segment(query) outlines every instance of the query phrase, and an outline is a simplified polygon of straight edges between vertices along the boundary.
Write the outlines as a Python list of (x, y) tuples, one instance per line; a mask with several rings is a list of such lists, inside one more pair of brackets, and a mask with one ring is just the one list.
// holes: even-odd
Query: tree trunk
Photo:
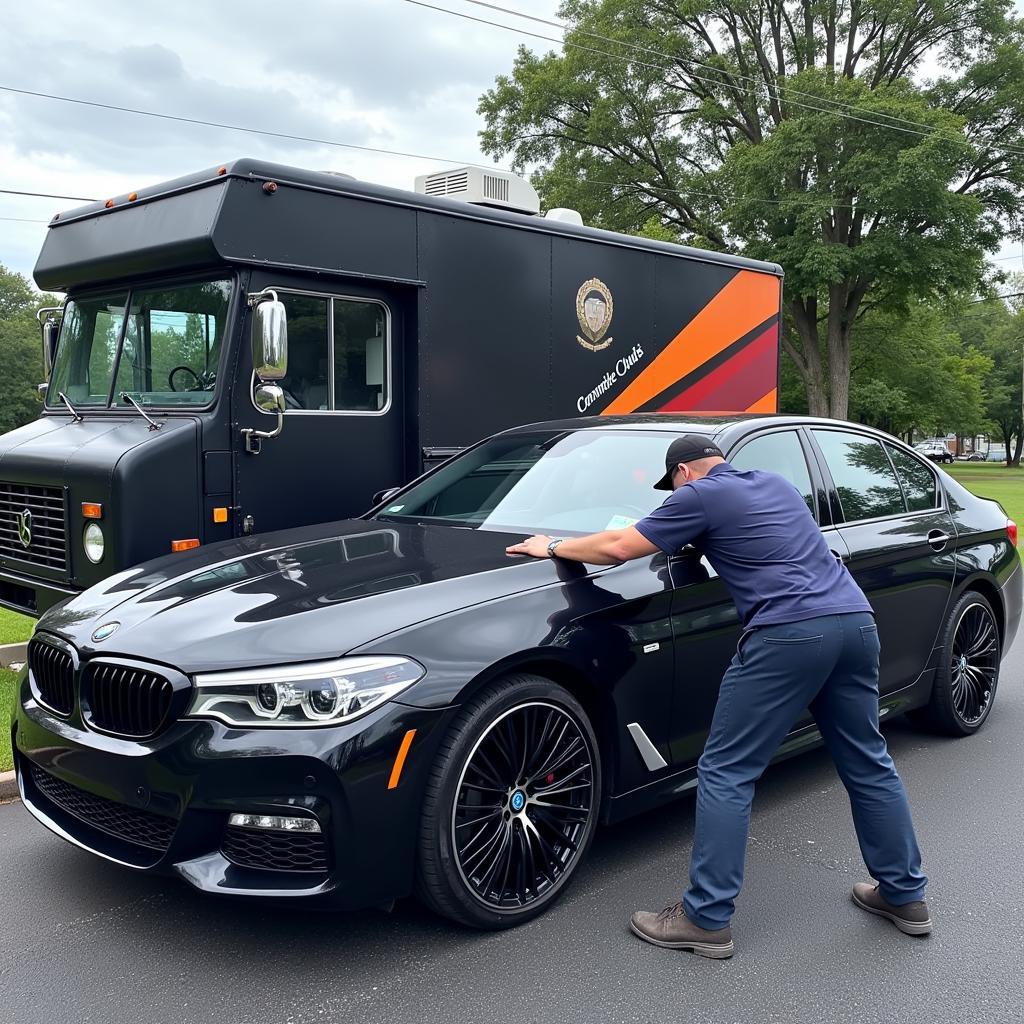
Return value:
[(794, 298), (790, 303), (791, 314), (800, 339), (800, 351), (787, 342), (787, 348), (803, 380), (808, 402), (809, 415), (825, 417), (829, 416), (828, 392), (822, 363), (815, 304)]
[(844, 420), (848, 418), (850, 378), (851, 370), (850, 347), (850, 333), (848, 327), (840, 322), (838, 310), (834, 316), (830, 308), (828, 334), (829, 372), (830, 392), (829, 414), (832, 418)]
[[(1022, 448), (1024, 448), (1024, 430), (1018, 430), (1016, 438), (1016, 442), (1014, 454), (1012, 461), (1008, 463), (1010, 467), (1019, 467), (1022, 453)], [(1007, 448), (1007, 454), (1009, 458), (1009, 448)]]

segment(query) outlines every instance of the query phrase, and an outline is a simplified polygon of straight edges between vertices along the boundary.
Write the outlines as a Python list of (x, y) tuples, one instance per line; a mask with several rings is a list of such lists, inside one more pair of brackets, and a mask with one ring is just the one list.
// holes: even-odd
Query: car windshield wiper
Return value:
[(74, 422), (83, 422), (83, 417), (74, 407), (66, 395), (62, 392), (58, 392), (58, 397), (65, 405), (72, 415)]
[(149, 430), (159, 430), (163, 425), (155, 421), (148, 415), (137, 401), (127, 392), (121, 392), (119, 396), (121, 400), (130, 403), (149, 424)]

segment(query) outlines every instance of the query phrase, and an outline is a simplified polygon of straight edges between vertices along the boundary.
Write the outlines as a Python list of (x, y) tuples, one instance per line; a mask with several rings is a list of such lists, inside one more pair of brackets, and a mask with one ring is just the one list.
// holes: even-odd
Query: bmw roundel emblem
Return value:
[(510, 803), (511, 809), (515, 812), (520, 812), (523, 808), (526, 802), (526, 798), (522, 791), (517, 790), (512, 796)]
[(91, 639), (95, 642), (100, 642), (110, 637), (118, 629), (120, 624), (117, 622), (110, 622), (100, 625), (92, 634)]

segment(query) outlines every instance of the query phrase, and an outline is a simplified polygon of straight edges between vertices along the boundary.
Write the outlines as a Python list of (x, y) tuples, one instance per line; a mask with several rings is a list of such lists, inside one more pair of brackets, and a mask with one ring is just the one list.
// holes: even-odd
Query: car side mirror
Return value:
[(249, 301), (253, 308), (252, 331), (251, 337), (253, 364), (257, 379), (262, 383), (282, 380), (287, 374), (288, 351), (287, 316), (284, 304), (278, 300), (276, 292), (268, 291), (249, 296)]
[(375, 506), (385, 502), (391, 497), (398, 493), (401, 488), (399, 487), (392, 487), (376, 492), (372, 498), (372, 505)]

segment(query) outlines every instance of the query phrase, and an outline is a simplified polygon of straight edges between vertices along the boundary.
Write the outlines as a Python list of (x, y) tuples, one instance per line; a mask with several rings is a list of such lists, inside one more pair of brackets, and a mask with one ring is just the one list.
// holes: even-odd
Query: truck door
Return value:
[(251, 346), (247, 326), (235, 388), (234, 460), (236, 484), (235, 533), (267, 531), (351, 517), (369, 509), (374, 492), (403, 483), (407, 478), (404, 453), (403, 325), (405, 321), (402, 291), (359, 284), (326, 286), (283, 275), (253, 275), (249, 293), (272, 287), (287, 310), (288, 373), (280, 383), (287, 401), (282, 433), (262, 441), (258, 455), (247, 451), (241, 428), (274, 429), (275, 417), (254, 406)]

